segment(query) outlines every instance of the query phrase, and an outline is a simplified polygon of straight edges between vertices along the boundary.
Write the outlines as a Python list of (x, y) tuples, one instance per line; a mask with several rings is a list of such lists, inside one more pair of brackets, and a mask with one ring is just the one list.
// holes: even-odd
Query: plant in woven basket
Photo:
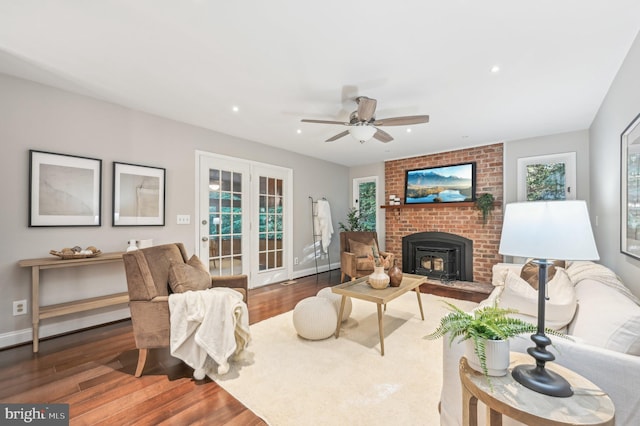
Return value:
[[(434, 340), (449, 334), (449, 344), (453, 343), (454, 339), (459, 338), (458, 343), (469, 339), (473, 340), (474, 352), (478, 357), (484, 375), (489, 381), (486, 359), (486, 348), (485, 344), (487, 340), (504, 340), (525, 333), (534, 333), (538, 331), (536, 326), (520, 319), (508, 316), (519, 311), (512, 309), (507, 309), (492, 305), (477, 309), (469, 313), (462, 310), (451, 303), (444, 301), (451, 312), (440, 319), (440, 323), (435, 331), (423, 338)], [(545, 328), (545, 333), (563, 338), (567, 336), (554, 330)]]

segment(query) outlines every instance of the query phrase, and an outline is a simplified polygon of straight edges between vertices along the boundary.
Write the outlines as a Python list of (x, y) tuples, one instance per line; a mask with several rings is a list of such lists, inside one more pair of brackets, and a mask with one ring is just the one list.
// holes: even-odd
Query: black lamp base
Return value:
[(517, 365), (512, 371), (512, 377), (518, 382), (524, 386), (536, 392), (555, 397), (569, 397), (574, 394), (567, 380), (557, 374), (542, 367), (534, 365)]

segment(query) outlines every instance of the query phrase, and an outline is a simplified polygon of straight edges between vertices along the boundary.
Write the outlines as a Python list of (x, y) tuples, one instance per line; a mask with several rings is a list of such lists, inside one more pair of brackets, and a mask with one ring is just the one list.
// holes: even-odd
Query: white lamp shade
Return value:
[(586, 203), (582, 201), (546, 201), (542, 202), (526, 202), (506, 204), (499, 253), (505, 255), (541, 259), (576, 260), (598, 260), (599, 256), (593, 235)]
[(349, 127), (349, 131), (352, 137), (359, 141), (367, 141), (373, 137), (377, 130), (374, 126), (364, 125), (353, 126)]

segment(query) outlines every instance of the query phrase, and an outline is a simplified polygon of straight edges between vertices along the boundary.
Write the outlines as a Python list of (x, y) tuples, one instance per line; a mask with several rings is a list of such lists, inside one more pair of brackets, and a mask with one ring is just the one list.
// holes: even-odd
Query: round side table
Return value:
[(470, 368), (465, 357), (460, 359), (459, 372), (462, 385), (463, 407), (463, 425), (477, 426), (477, 401), (482, 401), (487, 407), (487, 425), (496, 426), (502, 425), (502, 414), (528, 425), (543, 426), (580, 425), (585, 426), (613, 426), (615, 410), (613, 403), (607, 394), (590, 381), (566, 368), (549, 362), (545, 367), (556, 372), (569, 381), (575, 395), (566, 398), (549, 396), (530, 390), (514, 380), (511, 374), (513, 367), (520, 364), (533, 364), (536, 360), (525, 354), (512, 352), (509, 373), (501, 377), (491, 377), (492, 390), (486, 378), (480, 373)]

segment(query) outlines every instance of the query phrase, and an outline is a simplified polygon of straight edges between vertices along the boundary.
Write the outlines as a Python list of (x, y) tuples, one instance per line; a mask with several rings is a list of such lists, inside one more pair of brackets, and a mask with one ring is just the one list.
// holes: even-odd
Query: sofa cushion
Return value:
[(209, 272), (196, 255), (194, 255), (185, 263), (172, 263), (169, 269), (169, 285), (174, 293), (180, 293), (190, 291), (204, 290), (211, 287), (211, 277)]
[[(520, 277), (531, 285), (534, 289), (538, 290), (539, 274), (539, 266), (530, 259), (522, 268), (520, 273)], [(547, 266), (547, 281), (550, 282), (555, 275), (556, 271), (556, 267), (565, 268), (565, 261), (552, 260), (552, 265)]]
[(623, 353), (640, 356), (640, 306), (614, 288), (590, 279), (583, 279), (576, 286), (576, 294), (578, 301), (578, 306), (576, 317), (568, 329), (571, 334), (583, 339), (586, 343)]
[[(573, 319), (577, 306), (575, 290), (564, 269), (558, 268), (553, 279), (547, 283), (547, 287), (549, 299), (545, 305), (545, 326), (552, 329), (559, 330), (563, 328)], [(513, 271), (509, 270), (506, 275), (504, 289), (499, 296), (498, 305), (504, 308), (516, 309), (521, 315), (531, 317), (527, 320), (535, 323), (538, 311), (538, 292)]]

